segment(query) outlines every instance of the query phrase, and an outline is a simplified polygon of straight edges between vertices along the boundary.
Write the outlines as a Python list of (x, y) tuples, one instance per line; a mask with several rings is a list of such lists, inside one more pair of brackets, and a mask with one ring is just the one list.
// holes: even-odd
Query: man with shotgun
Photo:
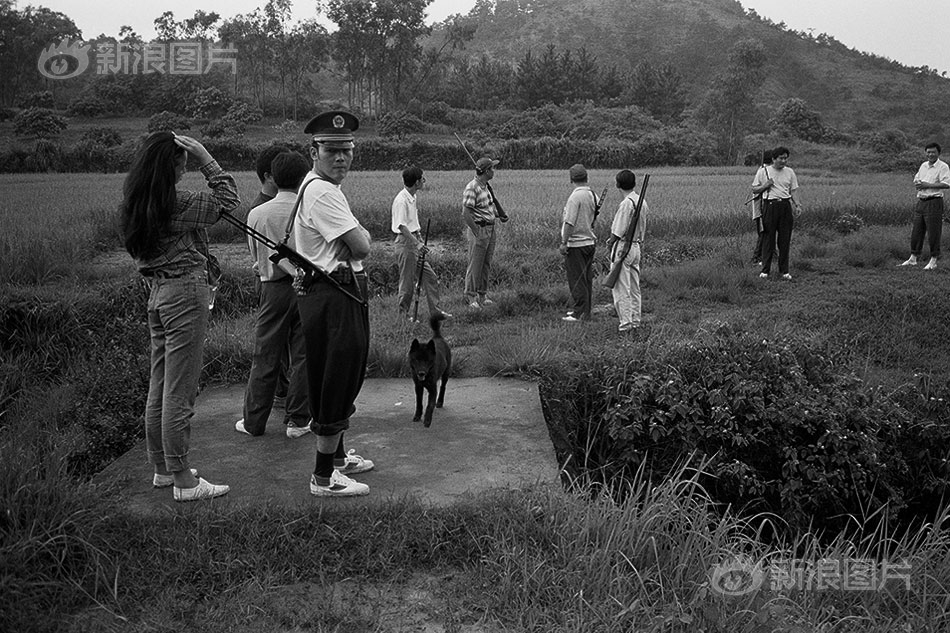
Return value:
[(611, 263), (611, 271), (604, 285), (611, 288), (614, 303), (619, 320), (619, 333), (633, 331), (641, 325), (641, 301), (640, 278), (641, 247), (645, 233), (645, 224), (644, 213), (649, 211), (644, 199), (649, 177), (645, 176), (639, 197), (635, 191), (636, 179), (634, 172), (624, 169), (616, 175), (617, 187), (623, 196), (612, 222), (610, 235), (606, 241)]
[(599, 202), (588, 184), (588, 174), (583, 164), (574, 164), (569, 171), (569, 177), (574, 188), (567, 201), (563, 210), (559, 252), (565, 257), (565, 268), (572, 302), (571, 311), (561, 319), (570, 323), (590, 319), (592, 303), (593, 266), (596, 244), (596, 238), (592, 228), (599, 206)]
[(400, 274), (398, 293), (398, 305), (402, 314), (410, 320), (416, 320), (417, 315), (409, 312), (412, 305), (414, 288), (425, 292), (428, 304), (430, 316), (440, 313), (447, 318), (453, 316), (440, 308), (440, 292), (438, 279), (426, 257), (430, 250), (421, 233), (416, 200), (417, 193), (424, 187), (425, 179), (423, 170), (417, 166), (411, 166), (402, 172), (404, 187), (394, 198), (391, 209), (391, 231), (396, 234), (395, 248)]
[(497, 220), (504, 222), (508, 219), (493, 195), (489, 182), (494, 176), (494, 168), (500, 162), (489, 157), (481, 157), (475, 164), (475, 178), (468, 183), (463, 193), (462, 211), (464, 220), (468, 230), (468, 265), (465, 277), (465, 295), (471, 309), (479, 309), (494, 302), (487, 296), (487, 291), (492, 259), (496, 241), (495, 224)]

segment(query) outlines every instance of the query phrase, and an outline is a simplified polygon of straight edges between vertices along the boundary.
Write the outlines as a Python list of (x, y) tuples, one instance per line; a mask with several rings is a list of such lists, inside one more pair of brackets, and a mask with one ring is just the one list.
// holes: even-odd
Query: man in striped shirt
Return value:
[(469, 230), (467, 234), (469, 244), (468, 251), (468, 265), (465, 277), (465, 295), (470, 308), (477, 309), (494, 302), (486, 296), (492, 259), (496, 243), (495, 220), (507, 221), (507, 216), (500, 212), (490, 191), (489, 182), (494, 177), (494, 168), (500, 162), (489, 157), (482, 157), (476, 163), (476, 177), (466, 185), (463, 195), (463, 218)]

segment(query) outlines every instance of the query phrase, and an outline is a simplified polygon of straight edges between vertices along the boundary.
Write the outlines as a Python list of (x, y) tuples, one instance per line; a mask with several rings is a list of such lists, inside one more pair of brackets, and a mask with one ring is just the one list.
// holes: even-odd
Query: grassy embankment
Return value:
[[(70, 630), (402, 630), (429, 621), (451, 630), (592, 631), (940, 630), (946, 623), (950, 561), (945, 533), (925, 526), (905, 535), (881, 526), (865, 534), (821, 539), (804, 532), (766, 545), (755, 537), (767, 517), (740, 518), (717, 512), (694, 479), (653, 485), (640, 477), (620, 506), (579, 483), (576, 495), (546, 489), (494, 494), (449, 509), (434, 509), (406, 499), (370, 508), (329, 508), (315, 512), (271, 507), (220, 513), (214, 509), (145, 520), (122, 515), (77, 475), (135, 440), (145, 381), (144, 295), (126, 258), (112, 255), (93, 261), (92, 255), (117, 248), (109, 213), (117, 201), (122, 176), (3, 176), (2, 221), (13, 229), (0, 239), (0, 280), (18, 308), (5, 314), (2, 418), (3, 596), (0, 618), (18, 630), (54, 630), (62, 617)], [(654, 170), (643, 282), (647, 329), (635, 338), (620, 338), (606, 315), (585, 326), (583, 338), (558, 319), (568, 297), (555, 239), (561, 205), (569, 190), (565, 173), (501, 171), (495, 185), (514, 220), (501, 230), (496, 273), (496, 310), (474, 315), (460, 309), (464, 251), (458, 240), (457, 199), (467, 173), (433, 173), (419, 203), (424, 217), (432, 215), (438, 268), (458, 317), (445, 329), (458, 354), (459, 375), (507, 373), (536, 376), (578, 365), (598, 354), (657, 359), (728, 324), (776, 340), (792, 335), (835, 344), (848, 370), (890, 388), (926, 376), (947, 376), (946, 321), (950, 276), (893, 268), (906, 255), (910, 193), (903, 177), (801, 173), (806, 211), (793, 240), (793, 283), (761, 282), (748, 262), (752, 239), (744, 199), (750, 174), (737, 170)], [(767, 589), (729, 599), (712, 590), (710, 570), (738, 553), (760, 564), (796, 558), (828, 565), (851, 559), (907, 560), (912, 568), (911, 592), (898, 581), (878, 591)], [(224, 249), (227, 277), (207, 345), (204, 382), (242, 382), (249, 364), (252, 301), (247, 263), (238, 248)], [(390, 260), (381, 246), (374, 257), (372, 376), (404, 375), (405, 341), (423, 331), (396, 319)], [(399, 175), (355, 172), (346, 184), (351, 203), (377, 239), (388, 237), (388, 209)], [(832, 226), (841, 212), (855, 213), (873, 226), (842, 236)], [(240, 174), (242, 196), (249, 200), (257, 187), (252, 174)], [(618, 197), (611, 188), (601, 230), (607, 226)], [(591, 181), (598, 193), (613, 175), (595, 171)], [(215, 229), (217, 239), (234, 239), (230, 229)]]

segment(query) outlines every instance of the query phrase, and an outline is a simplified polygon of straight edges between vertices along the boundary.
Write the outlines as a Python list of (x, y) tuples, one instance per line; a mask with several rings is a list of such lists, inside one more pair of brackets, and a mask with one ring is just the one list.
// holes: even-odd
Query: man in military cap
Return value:
[(308, 123), (304, 132), (312, 135), (311, 157), (314, 164), (298, 191), (299, 209), (292, 226), (297, 250), (327, 275), (298, 275), (296, 282), (299, 310), (305, 336), (312, 431), (317, 435), (317, 451), (314, 471), (310, 483), (311, 494), (324, 497), (365, 495), (370, 491), (368, 486), (350, 479), (348, 475), (373, 469), (374, 463), (344, 449), (343, 435), (355, 410), (354, 404), (364, 380), (369, 347), (368, 293), (363, 261), (370, 253), (371, 237), (354, 216), (340, 187), (353, 161), (354, 133), (359, 127), (358, 118), (347, 112), (333, 111), (318, 115)]
[(487, 290), (492, 258), (496, 242), (495, 226), (496, 220), (507, 221), (507, 216), (500, 212), (489, 189), (489, 181), (494, 177), (494, 168), (501, 162), (486, 156), (477, 160), (475, 178), (467, 184), (463, 194), (463, 218), (468, 228), (468, 265), (465, 277), (465, 294), (470, 308), (477, 309), (494, 302), (487, 297)]

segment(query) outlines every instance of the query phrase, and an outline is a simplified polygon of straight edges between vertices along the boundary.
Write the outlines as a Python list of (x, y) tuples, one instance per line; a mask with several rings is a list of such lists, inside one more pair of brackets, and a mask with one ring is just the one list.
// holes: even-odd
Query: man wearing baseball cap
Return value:
[(312, 135), (310, 153), (314, 165), (298, 191), (299, 208), (293, 224), (293, 234), (297, 250), (327, 275), (297, 276), (298, 304), (306, 345), (309, 402), (312, 418), (310, 428), (317, 436), (317, 451), (314, 471), (310, 481), (310, 494), (323, 497), (362, 496), (370, 491), (368, 486), (350, 479), (347, 475), (365, 472), (375, 467), (373, 462), (344, 450), (343, 435), (355, 410), (355, 402), (364, 381), (369, 347), (369, 327), (366, 276), (362, 262), (370, 253), (370, 235), (355, 218), (340, 187), (353, 161), (354, 133), (360, 124), (357, 118), (349, 112), (333, 111), (318, 115), (307, 124), (305, 133)]
[(468, 266), (466, 271), (464, 292), (470, 308), (477, 309), (494, 302), (486, 296), (492, 259), (496, 241), (495, 227), (496, 219), (505, 222), (508, 218), (499, 211), (489, 188), (489, 181), (494, 177), (494, 168), (501, 162), (485, 156), (476, 161), (476, 174), (474, 179), (467, 184), (463, 193), (463, 218), (468, 228)]

